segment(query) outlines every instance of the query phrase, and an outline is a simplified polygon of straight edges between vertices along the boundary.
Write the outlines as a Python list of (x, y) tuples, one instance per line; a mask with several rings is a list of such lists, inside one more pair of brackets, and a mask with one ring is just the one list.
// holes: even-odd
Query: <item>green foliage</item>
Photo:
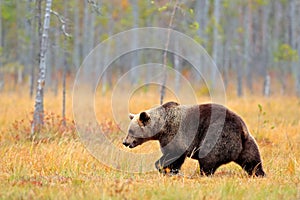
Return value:
[(15, 1), (7, 0), (6, 0), (2, 3), (1, 7), (1, 11), (2, 17), (5, 21), (9, 21), (11, 22), (16, 20), (16, 5)]
[(191, 25), (190, 23), (190, 28), (196, 30), (198, 30), (200, 26), (198, 22), (196, 21), (194, 21)]
[(288, 44), (281, 44), (278, 48), (276, 52), (274, 52), (274, 61), (277, 62), (284, 61), (291, 62), (295, 62), (299, 60), (299, 58), (297, 50), (295, 50)]
[(161, 12), (162, 12), (168, 9), (169, 5), (168, 2), (167, 4), (163, 6), (158, 8), (158, 11)]
[(271, 2), (268, 0), (254, 0), (254, 4), (256, 4), (258, 6), (265, 6), (269, 4)]

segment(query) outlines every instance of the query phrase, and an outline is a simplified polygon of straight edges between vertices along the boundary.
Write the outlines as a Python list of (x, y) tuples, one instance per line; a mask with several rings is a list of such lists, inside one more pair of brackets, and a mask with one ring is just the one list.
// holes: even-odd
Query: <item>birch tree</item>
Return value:
[[(219, 33), (218, 29), (220, 18), (220, 0), (215, 0), (214, 3), (214, 21), (213, 42), (213, 47), (212, 58), (216, 63), (218, 67), (219, 61), (219, 50), (220, 46), (219, 37)], [(216, 74), (217, 73), (215, 69), (212, 69), (212, 76), (211, 78), (212, 88), (214, 88), (214, 85)]]
[(79, 6), (79, 0), (74, 0), (74, 43), (73, 48), (73, 64), (74, 64), (76, 69), (78, 69), (80, 65), (81, 56), (80, 53), (80, 20), (79, 15), (80, 17)]
[[(163, 103), (163, 101), (165, 94), (165, 90), (166, 90), (165, 86), (167, 79), (167, 72), (165, 69), (161, 88), (160, 93), (160, 105), (164, 104)], [(166, 66), (167, 66), (167, 56), (170, 39), (170, 35), (171, 33), (172, 32), (168, 31), (167, 40), (165, 44), (165, 49), (163, 55), (163, 65)], [(174, 19), (178, 5), (178, 0), (176, 0), (175, 4), (174, 5), (172, 13), (170, 19), (169, 23), (169, 27), (167, 28), (171, 29), (172, 28)]]
[[(62, 125), (65, 126), (66, 126), (66, 79), (68, 63), (67, 58), (68, 58), (67, 47), (67, 38), (66, 31), (62, 31), (64, 32), (64, 42), (63, 46), (64, 54), (63, 62), (64, 60), (63, 67), (63, 72), (62, 89), (62, 119), (63, 117)], [(65, 1), (64, 4), (64, 16), (66, 20), (68, 16), (68, 6), (67, 2), (69, 1)], [(63, 26), (66, 26), (64, 23)], [(65, 19), (64, 22), (66, 22)]]
[[(237, 94), (239, 97), (243, 96), (243, 76), (244, 70), (242, 62), (243, 58), (242, 47), (243, 36), (241, 32), (237, 33), (239, 40), (238, 42), (237, 40), (237, 44), (235, 48), (236, 54), (234, 57), (235, 57), (235, 61), (237, 77)], [(238, 27), (242, 26), (243, 22), (242, 18), (243, 14), (243, 9), (241, 5), (240, 5), (239, 9), (240, 19), (239, 18), (239, 23)]]
[(36, 132), (39, 132), (40, 128), (40, 127), (43, 123), (44, 115), (44, 90), (46, 75), (46, 55), (48, 43), (48, 33), (50, 25), (51, 9), (52, 4), (52, 0), (46, 0), (46, 5), (44, 19), (43, 30), (42, 34), (40, 50), (39, 57), (39, 73), (37, 83), (37, 88), (35, 102), (33, 118), (32, 126), (31, 131), (31, 136), (33, 137)]
[(268, 34), (269, 30), (268, 23), (269, 18), (270, 6), (268, 5), (266, 5), (262, 11), (262, 33), (261, 46), (262, 44), (261, 53), (261, 63), (260, 63), (263, 69), (264, 81), (263, 89), (265, 97), (270, 95), (270, 90), (271, 78), (269, 74), (269, 57), (268, 38)]
[(251, 93), (253, 93), (252, 82), (252, 74), (250, 62), (252, 59), (251, 52), (252, 54), (252, 46), (250, 45), (252, 32), (252, 26), (251, 5), (251, 0), (248, 0), (248, 5), (245, 6), (244, 21), (244, 33), (245, 31), (244, 40), (244, 69), (246, 70), (247, 84), (248, 87)]
[[(139, 15), (138, 4), (137, 0), (131, 0), (132, 7), (133, 23), (133, 28), (138, 28), (138, 23)], [(138, 50), (134, 51), (133, 50), (132, 55), (133, 55), (131, 61), (131, 69), (135, 67), (136, 67), (139, 62), (139, 57)], [(137, 84), (139, 77), (138, 73), (137, 75), (137, 70), (131, 70), (131, 83), (135, 85), (136, 84)], [(138, 47), (138, 43), (139, 37), (136, 33), (133, 33), (132, 44), (131, 44), (133, 49), (135, 49)]]

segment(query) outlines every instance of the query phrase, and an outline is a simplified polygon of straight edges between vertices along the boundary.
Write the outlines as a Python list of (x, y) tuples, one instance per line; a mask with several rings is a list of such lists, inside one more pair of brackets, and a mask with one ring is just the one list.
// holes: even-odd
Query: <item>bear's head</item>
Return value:
[(127, 137), (123, 140), (123, 145), (127, 146), (125, 147), (133, 148), (147, 141), (156, 139), (157, 136), (160, 131), (164, 125), (165, 114), (160, 107), (159, 107), (144, 111), (138, 114), (129, 114), (129, 117), (131, 121), (129, 125)]

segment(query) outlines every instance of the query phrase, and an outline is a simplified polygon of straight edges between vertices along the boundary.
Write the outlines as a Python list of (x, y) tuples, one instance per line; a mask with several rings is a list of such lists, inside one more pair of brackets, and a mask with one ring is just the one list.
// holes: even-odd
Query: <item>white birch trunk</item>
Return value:
[(35, 106), (34, 110), (33, 121), (31, 131), (33, 137), (35, 132), (39, 131), (40, 126), (43, 124), (44, 110), (43, 103), (44, 105), (44, 90), (46, 74), (46, 55), (48, 43), (48, 33), (50, 25), (51, 9), (52, 4), (52, 0), (47, 0), (46, 3), (45, 15), (44, 20), (42, 36), (41, 43), (39, 61), (39, 74), (37, 82), (37, 89), (35, 101)]
[(268, 37), (268, 22), (269, 18), (270, 6), (268, 5), (266, 5), (263, 10), (262, 29), (262, 52), (261, 52), (263, 57), (262, 58), (262, 63), (261, 61), (262, 66), (264, 69), (264, 90), (264, 96), (269, 96), (270, 94), (270, 79), (268, 66), (269, 64), (269, 58)]
[(268, 97), (269, 95), (270, 97), (270, 85), (271, 79), (268, 73), (265, 77), (264, 84), (264, 96)]

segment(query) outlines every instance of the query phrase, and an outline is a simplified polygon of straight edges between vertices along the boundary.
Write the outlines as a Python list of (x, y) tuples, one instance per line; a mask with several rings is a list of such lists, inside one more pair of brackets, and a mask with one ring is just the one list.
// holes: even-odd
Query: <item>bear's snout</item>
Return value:
[(124, 139), (123, 141), (123, 145), (127, 147), (129, 146), (129, 142), (128, 144)]
[(128, 136), (125, 140), (124, 138), (123, 145), (127, 147), (132, 148), (136, 147), (138, 145), (136, 140), (135, 139), (131, 139), (129, 142)]

